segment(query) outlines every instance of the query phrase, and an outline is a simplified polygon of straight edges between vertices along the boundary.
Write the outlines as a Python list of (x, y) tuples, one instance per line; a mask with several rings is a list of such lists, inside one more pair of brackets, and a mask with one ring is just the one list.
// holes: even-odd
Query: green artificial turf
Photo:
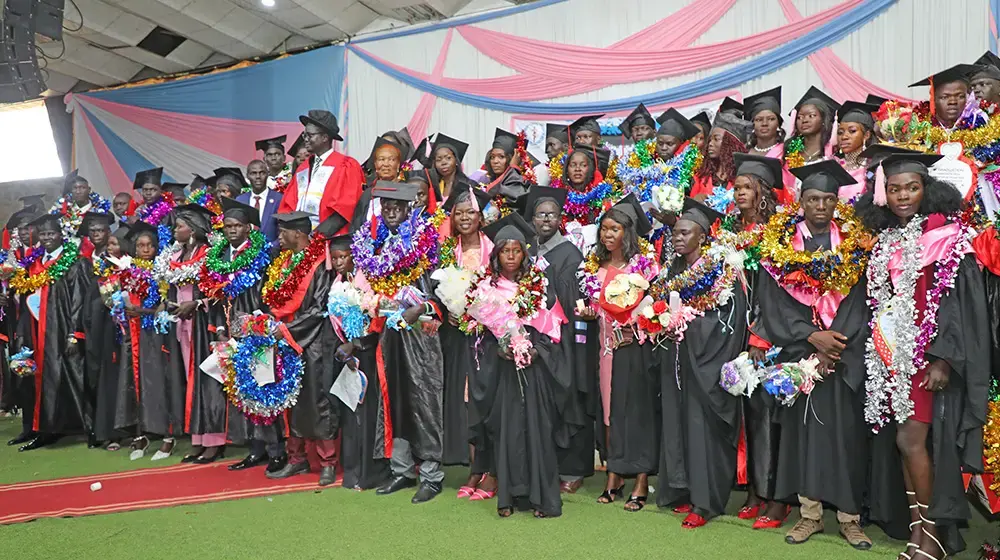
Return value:
[[(565, 496), (562, 518), (535, 520), (528, 511), (503, 520), (495, 514), (496, 500), (472, 503), (454, 497), (467, 472), (463, 468), (448, 469), (444, 492), (431, 502), (413, 506), (409, 489), (390, 496), (376, 496), (373, 490), (361, 493), (339, 488), (245, 500), (68, 519), (46, 519), (0, 528), (0, 560), (63, 559), (137, 559), (214, 558), (237, 559), (328, 559), (445, 558), (452, 560), (469, 558), (662, 559), (786, 559), (791, 560), (894, 559), (902, 547), (871, 526), (868, 530), (876, 545), (871, 552), (854, 551), (838, 536), (835, 515), (826, 514), (827, 533), (798, 546), (783, 543), (784, 530), (752, 531), (749, 523), (732, 516), (745, 496), (734, 491), (727, 514), (694, 531), (680, 529), (681, 516), (662, 512), (652, 504), (639, 513), (623, 512), (621, 503), (600, 506), (594, 501), (603, 488), (603, 475), (592, 477), (578, 494)], [(18, 453), (14, 447), (0, 447), (0, 484), (176, 464), (189, 446), (184, 440), (173, 458), (153, 464), (148, 458), (130, 463), (127, 448), (116, 453), (89, 449), (77, 438), (29, 453)], [(965, 533), (971, 548), (977, 549), (985, 537), (996, 540), (998, 529), (977, 515), (973, 528)], [(19, 419), (0, 418), (0, 441), (5, 442), (19, 432)], [(242, 457), (243, 449), (230, 449), (229, 457)], [(978, 553), (969, 551), (958, 558), (978, 558)]]

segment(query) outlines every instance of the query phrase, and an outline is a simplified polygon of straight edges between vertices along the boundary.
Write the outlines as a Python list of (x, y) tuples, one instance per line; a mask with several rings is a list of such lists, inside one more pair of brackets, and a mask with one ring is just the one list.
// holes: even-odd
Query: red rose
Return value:
[(654, 314), (659, 315), (663, 313), (667, 310), (667, 303), (661, 300), (654, 302), (653, 307)]

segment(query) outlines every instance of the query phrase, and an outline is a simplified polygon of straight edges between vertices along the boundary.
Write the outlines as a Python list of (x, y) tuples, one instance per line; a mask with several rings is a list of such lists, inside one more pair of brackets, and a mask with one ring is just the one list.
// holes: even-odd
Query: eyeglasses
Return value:
[(303, 131), (301, 136), (305, 139), (307, 139), (323, 135), (326, 133), (322, 131), (314, 132)]
[(557, 218), (560, 214), (556, 212), (537, 212), (533, 215), (537, 218), (543, 220), (549, 220)]

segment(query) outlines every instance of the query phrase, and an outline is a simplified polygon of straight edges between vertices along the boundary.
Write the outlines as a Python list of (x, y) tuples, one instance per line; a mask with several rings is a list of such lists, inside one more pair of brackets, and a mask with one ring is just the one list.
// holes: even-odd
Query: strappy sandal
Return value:
[[(920, 545), (913, 542), (907, 542), (907, 546), (906, 551), (898, 553), (897, 560), (901, 558), (907, 560), (913, 560), (913, 558), (919, 550)], [(922, 522), (920, 519), (910, 522), (908, 527), (912, 536), (912, 532), (915, 526), (922, 526)], [(919, 503), (913, 503), (908, 506), (910, 510), (917, 509), (917, 514), (920, 518), (919, 509)], [(912, 497), (915, 501), (916, 492), (907, 491), (906, 494), (908, 498)], [(913, 554), (909, 554), (910, 548), (914, 549)]]
[(753, 506), (743, 506), (738, 512), (737, 516), (739, 519), (748, 520), (755, 519), (760, 516), (760, 511), (767, 502), (761, 502)]
[(937, 538), (927, 530), (926, 525), (936, 526), (936, 523), (924, 517), (923, 510), (927, 510), (929, 506), (917, 502), (918, 510), (924, 535), (928, 538), (932, 540), (935, 544), (944, 554), (940, 559), (918, 548), (914, 556), (920, 555), (929, 560), (946, 560), (949, 556), (945, 548)]
[(630, 512), (637, 512), (643, 509), (648, 496), (640, 496), (630, 495), (624, 506), (624, 510)]
[(485, 478), (485, 475), (481, 475), (475, 486), (464, 485), (460, 487), (457, 493), (457, 499), (468, 499), (474, 494), (478, 487), (478, 485), (482, 483)]
[(495, 497), (497, 493), (497, 490), (487, 491), (480, 488), (476, 488), (473, 493), (469, 499), (471, 501), (483, 501), (491, 499)]
[(693, 512), (688, 514), (682, 522), (681, 527), (685, 529), (693, 529), (701, 527), (707, 524), (708, 521), (702, 516)]
[[(134, 439), (131, 444), (131, 449), (129, 457), (131, 461), (134, 461), (140, 459), (144, 456), (145, 452), (149, 445), (149, 440), (145, 436), (141, 436)], [(141, 442), (141, 448), (136, 446)]]
[(508, 518), (512, 516), (514, 511), (514, 507), (503, 507), (497, 509), (498, 516), (502, 518)]
[(623, 494), (625, 485), (624, 482), (616, 489), (606, 490), (598, 497), (597, 502), (601, 504), (609, 504), (614, 503), (617, 497)]
[(548, 517), (546, 514), (538, 510), (533, 511), (533, 516), (537, 519), (543, 519)]

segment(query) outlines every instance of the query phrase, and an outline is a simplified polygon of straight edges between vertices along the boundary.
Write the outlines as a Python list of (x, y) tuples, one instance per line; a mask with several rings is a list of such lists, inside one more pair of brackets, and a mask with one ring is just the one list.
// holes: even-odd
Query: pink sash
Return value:
[[(950, 223), (926, 231), (921, 235), (919, 243), (923, 248), (920, 267), (921, 269), (946, 257), (948, 252), (957, 241), (956, 237), (961, 233), (961, 228), (958, 223)], [(890, 276), (894, 286), (902, 272), (901, 262), (902, 258), (902, 249), (900, 248), (889, 259)], [(972, 252), (971, 247), (965, 253)]]
[[(808, 290), (797, 286), (783, 286), (787, 293), (804, 305), (811, 307), (815, 315), (821, 320), (823, 328), (830, 328), (835, 317), (840, 304), (846, 296), (834, 290), (822, 295), (817, 291)], [(804, 239), (813, 237), (804, 220), (797, 225), (795, 234), (792, 239), (792, 247), (797, 251), (804, 251)], [(836, 223), (831, 222), (830, 235), (831, 249), (836, 249), (842, 240)]]

